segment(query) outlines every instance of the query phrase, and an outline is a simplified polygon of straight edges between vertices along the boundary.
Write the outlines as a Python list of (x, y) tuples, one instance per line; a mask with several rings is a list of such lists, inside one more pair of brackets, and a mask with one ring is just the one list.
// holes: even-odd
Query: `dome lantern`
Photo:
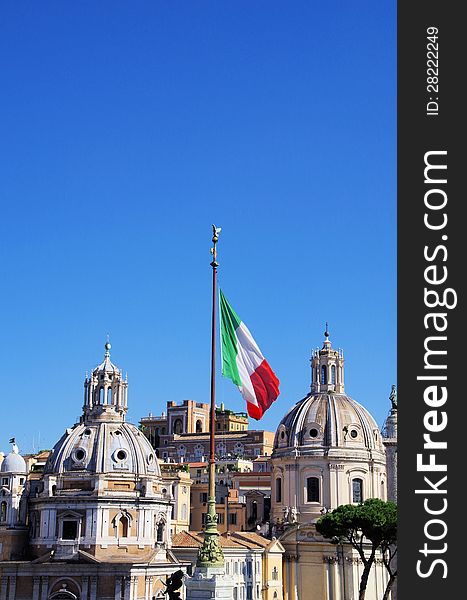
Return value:
[(84, 384), (84, 395), (83, 418), (85, 423), (102, 420), (116, 420), (123, 421), (127, 408), (127, 392), (128, 384), (126, 379), (123, 379), (122, 371), (110, 361), (110, 353), (111, 345), (108, 340), (105, 345), (105, 353), (103, 362), (96, 367), (92, 372), (90, 376), (86, 376)]
[(328, 323), (326, 323), (326, 328), (324, 334), (325, 338), (321, 350), (317, 349), (313, 352), (311, 360), (311, 391), (314, 393), (324, 393), (328, 392), (344, 394), (344, 359), (342, 350), (334, 350), (329, 339)]

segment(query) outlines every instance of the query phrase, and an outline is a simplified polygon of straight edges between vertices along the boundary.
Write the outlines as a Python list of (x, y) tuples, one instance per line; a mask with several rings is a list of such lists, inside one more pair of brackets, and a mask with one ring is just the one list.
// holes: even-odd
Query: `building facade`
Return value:
[[(179, 405), (174, 402), (167, 402), (167, 412), (159, 416), (151, 416), (143, 417), (140, 421), (143, 432), (150, 441), (154, 448), (158, 457), (164, 461), (181, 462), (198, 462), (206, 460), (209, 455), (209, 405), (191, 400), (186, 400)], [(274, 433), (260, 430), (248, 430), (248, 419), (245, 413), (237, 413), (225, 409), (223, 405), (216, 412), (216, 453), (218, 458), (241, 457), (252, 459), (259, 456), (270, 456), (273, 448)]]
[[(281, 543), (275, 539), (271, 540), (255, 533), (249, 533), (230, 532), (220, 535), (220, 543), (225, 557), (225, 574), (234, 578), (233, 600), (283, 600), (282, 581), (282, 560), (284, 549)], [(191, 565), (190, 574), (194, 569), (197, 557), (197, 552), (203, 541), (203, 534), (191, 531), (174, 537), (173, 544), (173, 552), (182, 561), (189, 561)]]

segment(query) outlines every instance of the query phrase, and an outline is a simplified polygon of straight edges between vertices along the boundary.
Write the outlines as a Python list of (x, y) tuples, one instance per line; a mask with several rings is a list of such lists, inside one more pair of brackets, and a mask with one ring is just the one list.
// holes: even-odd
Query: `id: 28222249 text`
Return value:
[(426, 89), (427, 93), (426, 114), (428, 116), (437, 116), (439, 111), (438, 93), (439, 91), (438, 54), (438, 27), (431, 26), (426, 29), (426, 59)]

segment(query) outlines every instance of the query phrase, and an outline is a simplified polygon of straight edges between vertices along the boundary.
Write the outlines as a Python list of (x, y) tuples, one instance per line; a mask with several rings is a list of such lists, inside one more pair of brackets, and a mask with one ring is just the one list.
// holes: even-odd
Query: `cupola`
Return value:
[(92, 372), (90, 376), (86, 376), (84, 384), (84, 395), (83, 418), (85, 423), (102, 420), (124, 420), (124, 416), (127, 411), (127, 394), (128, 384), (127, 379), (124, 380), (121, 370), (111, 362), (110, 357), (111, 344), (108, 341), (105, 345), (105, 353), (103, 362), (96, 367)]
[(328, 392), (341, 394), (344, 393), (344, 359), (342, 349), (333, 350), (329, 336), (328, 325), (326, 322), (326, 328), (324, 333), (325, 339), (321, 349), (317, 349), (313, 352), (311, 360), (311, 371), (312, 375), (311, 380), (311, 389), (312, 393), (324, 393)]

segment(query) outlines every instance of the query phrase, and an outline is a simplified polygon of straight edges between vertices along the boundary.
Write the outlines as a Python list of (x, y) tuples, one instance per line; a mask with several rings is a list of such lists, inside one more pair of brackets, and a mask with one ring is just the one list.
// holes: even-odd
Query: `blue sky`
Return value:
[[(367, 407), (381, 425), (388, 411), (390, 387), (396, 380), (396, 2), (210, 1), (190, 2), (4, 2), (0, 10), (1, 115), (0, 126), (0, 279), (2, 411), (0, 449), (8, 450), (8, 439), (15, 435), (22, 451), (50, 447), (81, 413), (84, 373), (102, 360), (107, 332), (112, 342), (112, 360), (129, 374), (129, 419), (134, 422), (149, 412), (160, 414), (168, 400), (209, 401), (211, 223), (221, 226), (219, 281), (229, 301), (250, 329), (281, 382), (281, 396), (255, 427), (274, 430), (287, 409), (310, 390), (310, 349), (322, 344), (324, 327), (328, 320), (333, 346), (345, 348), (346, 392)], [(238, 389), (218, 375), (218, 401), (235, 410), (245, 410)]]

